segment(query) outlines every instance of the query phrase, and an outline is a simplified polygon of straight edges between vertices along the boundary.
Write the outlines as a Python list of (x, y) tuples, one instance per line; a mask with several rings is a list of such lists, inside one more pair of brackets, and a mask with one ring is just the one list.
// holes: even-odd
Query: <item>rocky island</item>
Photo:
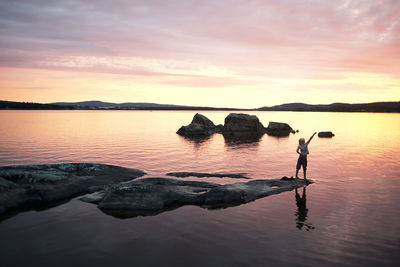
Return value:
[(178, 129), (177, 134), (189, 138), (206, 137), (216, 133), (222, 133), (226, 140), (239, 139), (258, 139), (265, 134), (278, 137), (287, 136), (291, 133), (296, 133), (287, 123), (275, 122), (269, 122), (268, 127), (264, 127), (262, 123), (259, 121), (258, 116), (240, 113), (231, 113), (225, 118), (224, 125), (216, 125), (209, 119), (205, 116), (197, 113), (190, 124), (182, 127)]
[[(23, 209), (33, 209), (62, 201), (66, 201), (81, 195), (86, 195), (80, 200), (98, 205), (98, 208), (107, 213), (119, 217), (130, 217), (140, 215), (153, 215), (171, 209), (186, 205), (195, 205), (210, 209), (240, 205), (257, 199), (308, 185), (313, 181), (285, 177), (281, 179), (251, 180), (247, 182), (239, 182), (222, 185), (203, 181), (183, 180), (161, 177), (139, 178), (147, 174), (140, 170), (102, 164), (84, 163), (65, 163), (63, 164), (11, 166), (0, 167), (0, 214), (5, 214), (10, 211), (17, 211)], [(243, 174), (225, 173), (214, 173), (174, 172), (167, 175), (178, 177), (228, 177), (246, 179), (251, 179)]]

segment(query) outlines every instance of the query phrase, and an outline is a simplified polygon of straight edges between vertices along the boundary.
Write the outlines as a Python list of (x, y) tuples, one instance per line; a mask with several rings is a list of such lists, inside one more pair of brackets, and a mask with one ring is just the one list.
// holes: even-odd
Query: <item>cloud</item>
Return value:
[(277, 0), (273, 1), (255, 0), (200, 1), (188, 0), (143, 0), (87, 1), (81, 0), (63, 1), (59, 0), (15, 1), (0, 0), (0, 67), (34, 68), (39, 69), (120, 74), (147, 77), (167, 77), (164, 82), (178, 86), (213, 86), (217, 87), (264, 84), (271, 79), (328, 79), (345, 77), (347, 73), (383, 74), (399, 80), (400, 44), (400, 0), (363, 1), (359, 0), (326, 1), (320, 0)]

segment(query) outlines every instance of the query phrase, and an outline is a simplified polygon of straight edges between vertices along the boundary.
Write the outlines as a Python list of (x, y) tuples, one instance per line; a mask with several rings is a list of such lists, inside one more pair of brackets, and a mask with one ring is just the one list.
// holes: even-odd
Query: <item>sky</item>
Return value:
[(47, 103), (61, 101), (71, 102), (93, 100), (121, 103), (126, 102), (144, 102), (201, 106), (252, 108), (295, 102), (314, 104), (327, 104), (335, 102), (358, 103), (381, 101), (400, 101), (400, 0), (339, 0), (335, 1), (317, 0), (129, 0), (67, 0), (0, 0), (0, 100), (21, 101)]

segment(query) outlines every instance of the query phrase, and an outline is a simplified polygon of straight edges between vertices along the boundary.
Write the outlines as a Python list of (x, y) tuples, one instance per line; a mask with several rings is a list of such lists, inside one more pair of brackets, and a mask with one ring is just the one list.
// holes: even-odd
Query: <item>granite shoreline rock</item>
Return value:
[[(64, 203), (77, 196), (84, 195), (80, 200), (97, 205), (105, 213), (118, 217), (121, 211), (128, 217), (140, 215), (152, 215), (186, 205), (195, 205), (210, 209), (240, 205), (270, 195), (309, 185), (312, 181), (299, 179), (287, 178), (267, 180), (255, 180), (223, 185), (203, 181), (183, 180), (161, 177), (134, 179), (145, 175), (144, 171), (103, 164), (81, 163), (68, 163), (64, 164), (11, 166), (0, 167), (0, 214), (6, 214), (10, 211), (18, 212), (25, 209), (39, 209), (46, 207), (54, 206)], [(183, 173), (168, 173), (180, 177), (195, 176), (202, 177), (213, 177), (250, 178), (242, 174), (181, 172)]]
[(4, 213), (12, 209), (30, 207), (38, 207), (62, 200), (69, 200), (76, 196), (85, 194), (102, 188), (107, 185), (131, 180), (145, 175), (145, 173), (136, 169), (130, 169), (112, 165), (85, 163), (65, 163), (63, 164), (37, 165), (32, 165), (10, 166), (0, 167), (0, 214)]
[(185, 181), (168, 178), (145, 178), (119, 184), (108, 188), (101, 196), (94, 199), (88, 199), (90, 203), (98, 203), (98, 208), (109, 214), (119, 217), (118, 214), (123, 213), (125, 217), (133, 217), (139, 215), (151, 215), (186, 205), (196, 205), (203, 208), (212, 209), (234, 206), (244, 204), (256, 200), (260, 198), (306, 186), (313, 182), (309, 180), (297, 179), (289, 179), (253, 180), (252, 181), (221, 185), (213, 183), (194, 181)]

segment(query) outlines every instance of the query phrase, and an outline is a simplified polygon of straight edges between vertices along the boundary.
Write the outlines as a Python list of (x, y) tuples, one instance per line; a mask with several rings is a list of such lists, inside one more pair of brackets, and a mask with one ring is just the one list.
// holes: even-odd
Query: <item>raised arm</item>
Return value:
[(307, 143), (311, 143), (310, 142), (314, 136), (317, 132), (315, 132), (309, 139), (307, 142)]

